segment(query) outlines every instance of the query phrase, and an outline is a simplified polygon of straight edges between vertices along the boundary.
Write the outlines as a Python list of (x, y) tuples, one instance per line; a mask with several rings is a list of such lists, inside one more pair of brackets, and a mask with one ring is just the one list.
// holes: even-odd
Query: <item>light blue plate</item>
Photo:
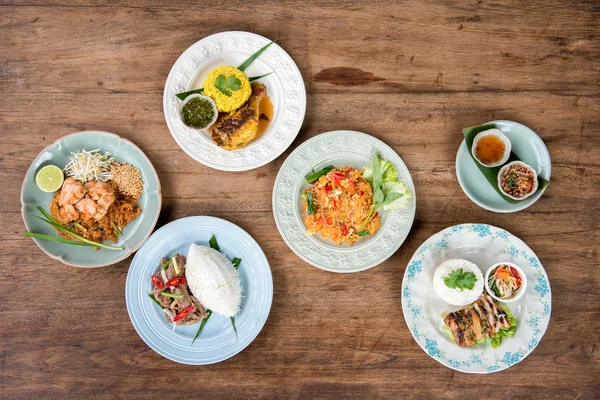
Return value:
[(111, 133), (96, 131), (85, 131), (65, 136), (43, 150), (32, 163), (23, 182), (21, 193), (22, 215), (26, 227), (28, 231), (50, 235), (59, 236), (51, 226), (32, 215), (41, 215), (35, 207), (40, 206), (47, 210), (55, 193), (46, 193), (39, 189), (35, 182), (35, 175), (43, 167), (50, 164), (63, 168), (68, 162), (68, 158), (71, 152), (99, 149), (111, 152), (115, 159), (135, 166), (140, 170), (144, 182), (142, 195), (138, 202), (142, 210), (141, 214), (124, 228), (118, 245), (124, 247), (124, 251), (115, 251), (104, 249), (96, 251), (88, 247), (76, 246), (44, 240), (33, 239), (40, 249), (53, 258), (65, 264), (78, 267), (101, 267), (116, 263), (126, 258), (140, 247), (153, 230), (160, 212), (162, 200), (160, 183), (155, 170), (147, 156), (132, 142)]
[[(547, 187), (538, 191), (533, 195), (515, 204), (507, 203), (489, 183), (475, 163), (469, 152), (465, 141), (463, 140), (456, 157), (456, 171), (459, 183), (466, 195), (474, 202), (481, 207), (488, 210), (501, 213), (508, 213), (523, 210), (537, 201), (542, 195)], [(526, 126), (513, 121), (499, 120), (485, 123), (495, 123), (500, 130), (510, 139), (512, 146), (512, 151), (524, 162), (536, 170), (539, 176), (549, 181), (551, 174), (551, 162), (548, 150), (541, 138), (532, 130)]]
[[(231, 357), (240, 352), (254, 340), (266, 322), (272, 302), (273, 290), (271, 271), (266, 257), (257, 242), (246, 232), (234, 224), (225, 220), (212, 217), (199, 216), (180, 219), (170, 223), (155, 232), (136, 254), (129, 269), (126, 284), (126, 300), (128, 313), (136, 330), (145, 343), (162, 356), (180, 363), (194, 365), (205, 365), (219, 362)], [(229, 259), (237, 257), (242, 259), (239, 270), (242, 287), (242, 299), (241, 310), (235, 317), (237, 332), (237, 339), (229, 318), (218, 314), (212, 314), (198, 339), (191, 344), (200, 324), (178, 326), (174, 332), (171, 324), (167, 322), (161, 309), (148, 296), (152, 289), (151, 276), (158, 268), (161, 258), (167, 258), (176, 253), (186, 256), (192, 243), (208, 246), (208, 241), (214, 233), (221, 250)]]

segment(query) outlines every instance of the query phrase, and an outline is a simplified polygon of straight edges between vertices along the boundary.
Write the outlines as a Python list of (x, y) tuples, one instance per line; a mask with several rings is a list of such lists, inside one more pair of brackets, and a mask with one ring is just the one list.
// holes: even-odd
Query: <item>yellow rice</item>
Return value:
[[(249, 80), (243, 72), (231, 66), (222, 66), (211, 71), (205, 80), (203, 86), (205, 95), (210, 97), (215, 101), (218, 111), (230, 113), (235, 111), (241, 107), (250, 97), (252, 90)], [(220, 91), (215, 85), (216, 78), (221, 75), (226, 79), (233, 75), (241, 81), (241, 88), (236, 91), (231, 91), (231, 96), (228, 96)]]

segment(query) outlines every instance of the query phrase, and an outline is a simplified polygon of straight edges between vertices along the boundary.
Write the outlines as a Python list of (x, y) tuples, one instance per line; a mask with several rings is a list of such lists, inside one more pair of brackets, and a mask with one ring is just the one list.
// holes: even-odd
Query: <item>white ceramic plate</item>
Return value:
[[(269, 264), (259, 245), (250, 235), (232, 223), (215, 217), (187, 217), (170, 223), (155, 232), (136, 254), (129, 269), (126, 284), (126, 301), (128, 313), (133, 324), (140, 337), (156, 352), (167, 358), (180, 363), (194, 365), (203, 365), (219, 362), (231, 357), (243, 350), (256, 338), (266, 321), (271, 307), (273, 292), (272, 278)], [(199, 324), (178, 327), (172, 332), (172, 324), (167, 322), (161, 309), (147, 296), (152, 290), (151, 275), (157, 270), (162, 257), (168, 258), (175, 253), (187, 255), (190, 244), (194, 243), (208, 246), (208, 241), (214, 233), (221, 250), (230, 260), (236, 257), (243, 259), (238, 269), (242, 286), (242, 299), (241, 310), (235, 317), (237, 332), (237, 338), (229, 318), (216, 314), (211, 315), (198, 339), (192, 344), (193, 339), (198, 329)]]
[[(508, 213), (522, 210), (532, 205), (542, 196), (546, 188), (539, 190), (531, 196), (514, 204), (506, 202), (489, 183), (476, 164), (469, 152), (464, 139), (458, 151), (456, 161), (456, 171), (459, 184), (467, 196), (475, 203), (481, 207), (488, 210), (501, 213)], [(548, 150), (543, 141), (533, 130), (522, 124), (513, 121), (503, 120), (498, 120), (485, 123), (488, 124), (493, 123), (510, 139), (512, 146), (512, 151), (523, 161), (535, 169), (539, 176), (547, 180), (551, 178), (551, 162)]]
[(195, 43), (182, 54), (172, 67), (165, 85), (163, 103), (165, 118), (170, 131), (175, 140), (186, 153), (199, 162), (212, 168), (228, 171), (241, 171), (259, 167), (275, 159), (289, 147), (297, 135), (303, 122), (306, 108), (306, 93), (302, 77), (298, 68), (289, 55), (277, 43), (273, 44), (244, 71), (248, 77), (257, 76), (272, 72), (272, 74), (258, 81), (266, 85), (268, 94), (274, 106), (274, 116), (266, 132), (242, 149), (233, 151), (227, 151), (213, 144), (210, 136), (207, 132), (188, 127), (181, 120), (178, 109), (181, 101), (174, 95), (178, 93), (200, 88), (209, 72), (219, 66), (231, 65), (237, 67), (271, 40), (249, 32), (224, 32), (209, 36)]
[[(375, 137), (355, 131), (335, 131), (321, 134), (303, 143), (286, 160), (278, 173), (273, 190), (273, 211), (278, 230), (287, 244), (300, 258), (317, 267), (328, 271), (350, 273), (364, 270), (376, 266), (394, 254), (407, 237), (414, 219), (416, 204), (415, 189), (409, 172), (403, 161), (393, 149)], [(304, 225), (301, 193), (308, 186), (305, 176), (330, 164), (339, 167), (348, 166), (361, 169), (370, 164), (374, 150), (379, 152), (382, 158), (394, 164), (399, 174), (399, 178), (405, 183), (413, 195), (408, 208), (390, 212), (380, 211), (382, 222), (380, 229), (373, 235), (365, 238), (352, 246), (346, 245), (339, 246), (332, 241), (324, 240), (318, 235), (309, 235)]]
[[(546, 272), (536, 255), (523, 241), (504, 230), (486, 224), (464, 224), (447, 228), (435, 234), (422, 244), (413, 256), (405, 272), (402, 287), (402, 306), (405, 320), (415, 340), (431, 357), (449, 368), (468, 373), (490, 373), (505, 369), (521, 361), (530, 354), (539, 343), (548, 326), (551, 312), (551, 292)], [(486, 343), (464, 348), (460, 347), (441, 331), (443, 315), (462, 307), (451, 306), (440, 299), (434, 292), (432, 281), (435, 269), (444, 261), (451, 258), (464, 258), (480, 266), (483, 275), (488, 267), (499, 262), (509, 261), (518, 265), (524, 271), (528, 282), (526, 291), (520, 299), (511, 303), (503, 303), (508, 305), (517, 322), (517, 330), (512, 338), (503, 338), (501, 345), (496, 350)]]

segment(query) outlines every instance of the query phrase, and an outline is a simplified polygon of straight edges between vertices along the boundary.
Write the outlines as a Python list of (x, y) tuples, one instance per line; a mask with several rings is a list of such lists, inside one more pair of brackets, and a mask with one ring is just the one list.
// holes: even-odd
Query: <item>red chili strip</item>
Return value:
[(186, 283), (186, 278), (182, 277), (178, 277), (170, 279), (166, 282), (166, 286), (171, 287), (175, 287), (183, 284)]
[(180, 312), (173, 318), (173, 322), (176, 322), (180, 320), (184, 319), (194, 310), (194, 306), (189, 306), (185, 308)]
[(152, 282), (156, 288), (161, 289), (165, 288), (163, 283), (157, 276), (153, 275), (152, 276)]

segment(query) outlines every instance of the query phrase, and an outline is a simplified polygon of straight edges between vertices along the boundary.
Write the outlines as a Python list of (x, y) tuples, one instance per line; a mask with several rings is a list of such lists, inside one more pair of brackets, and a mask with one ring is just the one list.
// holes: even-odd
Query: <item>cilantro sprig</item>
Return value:
[(473, 272), (465, 272), (462, 268), (458, 268), (448, 275), (444, 280), (445, 285), (450, 288), (453, 289), (459, 288), (462, 292), (465, 289), (473, 290), (474, 285), (477, 280), (477, 278)]
[(229, 97), (233, 96), (232, 95), (232, 91), (236, 91), (240, 90), (241, 86), (241, 80), (234, 76), (230, 76), (226, 78), (221, 73), (216, 79), (214, 85), (220, 92)]

